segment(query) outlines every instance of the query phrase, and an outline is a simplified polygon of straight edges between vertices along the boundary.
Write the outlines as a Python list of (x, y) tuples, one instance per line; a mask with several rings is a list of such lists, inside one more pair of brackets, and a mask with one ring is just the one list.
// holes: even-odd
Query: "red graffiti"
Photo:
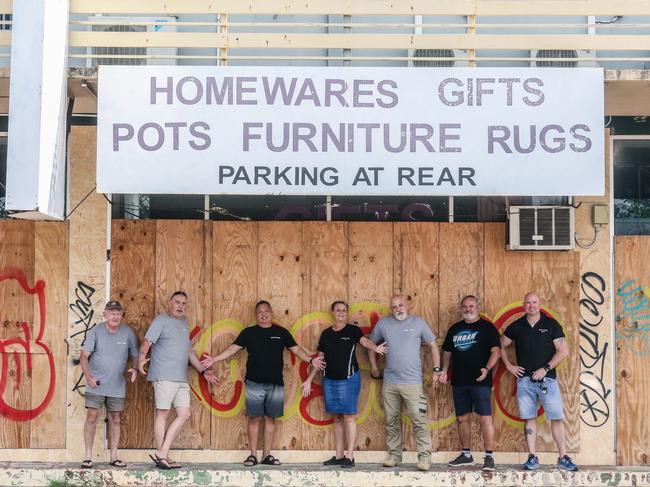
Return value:
[[(0, 283), (6, 280), (15, 280), (26, 294), (37, 295), (40, 321), (35, 329), (36, 335), (33, 343), (28, 323), (23, 320), (21, 327), (24, 337), (18, 337), (0, 340), (0, 352), (2, 359), (2, 368), (0, 372), (0, 415), (15, 421), (27, 421), (33, 419), (43, 412), (50, 402), (53, 396), (56, 382), (54, 361), (53, 356), (47, 345), (42, 342), (46, 321), (45, 284), (42, 280), (37, 281), (33, 288), (29, 286), (25, 275), (21, 270), (10, 268), (0, 272)], [(22, 347), (25, 353), (27, 374), (32, 373), (32, 345), (41, 349), (47, 357), (49, 365), (49, 386), (41, 403), (30, 409), (19, 409), (5, 403), (4, 396), (8, 383), (9, 369), (9, 361), (12, 357), (16, 366), (16, 384), (14, 388), (18, 389), (23, 376), (19, 355), (15, 350), (11, 352), (7, 348), (13, 345)]]
[[(309, 396), (301, 398), (299, 409), (302, 416), (308, 423), (317, 426), (324, 426), (333, 424), (333, 418), (329, 418), (324, 420), (315, 419), (309, 414), (308, 407), (311, 400), (323, 396), (323, 390), (322, 385), (313, 382)], [(303, 362), (299, 368), (299, 376), (302, 383), (306, 380), (309, 374), (308, 369), (309, 364)]]

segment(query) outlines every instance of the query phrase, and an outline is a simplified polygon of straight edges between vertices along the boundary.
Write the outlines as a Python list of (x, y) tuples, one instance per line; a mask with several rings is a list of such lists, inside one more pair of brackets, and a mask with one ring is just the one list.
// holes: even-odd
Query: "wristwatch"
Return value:
[(434, 367), (433, 369), (433, 373), (441, 373), (442, 371), (443, 370), (439, 367)]
[(546, 372), (549, 372), (551, 369), (552, 368), (549, 363), (548, 363), (543, 366), (543, 367)]

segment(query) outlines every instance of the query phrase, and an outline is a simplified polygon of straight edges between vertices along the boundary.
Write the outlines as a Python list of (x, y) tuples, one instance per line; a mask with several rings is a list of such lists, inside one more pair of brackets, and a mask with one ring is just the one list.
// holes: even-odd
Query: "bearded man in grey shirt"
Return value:
[[(187, 294), (180, 290), (172, 295), (168, 305), (167, 313), (160, 314), (153, 321), (144, 338), (139, 354), (140, 372), (147, 375), (148, 382), (153, 382), (156, 408), (154, 427), (154, 440), (157, 450), (151, 457), (158, 468), (165, 469), (178, 468), (182, 466), (168, 456), (171, 445), (182, 427), (191, 416), (190, 393), (187, 378), (188, 362), (211, 384), (216, 384), (218, 380), (211, 370), (204, 370), (192, 346), (189, 336), (189, 325), (185, 318), (185, 311), (188, 303)], [(150, 349), (152, 350), (149, 371), (145, 372), (143, 366), (149, 359), (145, 358)], [(167, 427), (167, 420), (172, 406), (176, 414), (175, 418)]]
[[(403, 404), (412, 423), (418, 452), (418, 461), (417, 468), (422, 471), (429, 471), (431, 463), (431, 438), (428, 426), (427, 410), (428, 404), (422, 385), (423, 381), (420, 349), (422, 345), (429, 346), (434, 367), (434, 384), (437, 384), (437, 377), (440, 373), (440, 353), (435, 340), (435, 336), (425, 320), (415, 315), (409, 315), (406, 298), (401, 295), (394, 295), (391, 300), (390, 305), (393, 315), (382, 318), (375, 326), (370, 336), (370, 340), (377, 343), (383, 340), (389, 347), (383, 376), (382, 399), (385, 415), (385, 427), (388, 456), (383, 465), (387, 467), (395, 467), (401, 463), (403, 450), (401, 417)], [(376, 354), (369, 350), (369, 357), (372, 369), (371, 374), (375, 379), (380, 377), (376, 362)]]
[(85, 458), (81, 464), (82, 468), (93, 468), (92, 450), (98, 417), (104, 404), (107, 412), (110, 454), (110, 465), (117, 467), (126, 467), (126, 463), (117, 457), (117, 451), (120, 435), (120, 421), (123, 408), (126, 389), (125, 373), (127, 362), (130, 356), (134, 368), (129, 369), (132, 383), (136, 378), (138, 361), (138, 345), (136, 336), (131, 328), (121, 322), (124, 312), (121, 304), (117, 301), (110, 301), (106, 304), (103, 316), (107, 320), (92, 327), (86, 336), (81, 350), (80, 363), (86, 381), (85, 404), (87, 411), (84, 430)]

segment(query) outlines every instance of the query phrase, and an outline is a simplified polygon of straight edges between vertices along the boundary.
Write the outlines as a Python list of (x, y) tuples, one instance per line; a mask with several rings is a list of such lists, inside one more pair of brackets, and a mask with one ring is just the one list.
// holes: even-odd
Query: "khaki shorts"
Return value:
[(178, 382), (161, 380), (161, 381), (153, 381), (156, 409), (167, 410), (172, 408), (185, 407), (190, 407), (190, 393), (188, 384), (185, 382)]
[(85, 395), (85, 407), (93, 409), (101, 409), (105, 405), (107, 411), (114, 412), (119, 412), (123, 411), (124, 407), (124, 398), (113, 397), (94, 394), (86, 392)]

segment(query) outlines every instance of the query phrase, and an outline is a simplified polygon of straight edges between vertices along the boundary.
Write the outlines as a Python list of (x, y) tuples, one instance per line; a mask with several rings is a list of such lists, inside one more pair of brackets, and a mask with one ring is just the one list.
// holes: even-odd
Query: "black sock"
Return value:
[(493, 451), (491, 450), (485, 450), (486, 457), (487, 456), (492, 457), (493, 455)]
[(471, 455), (471, 451), (472, 450), (463, 448), (462, 450), (462, 454), (466, 457), (469, 458), (473, 455)]

